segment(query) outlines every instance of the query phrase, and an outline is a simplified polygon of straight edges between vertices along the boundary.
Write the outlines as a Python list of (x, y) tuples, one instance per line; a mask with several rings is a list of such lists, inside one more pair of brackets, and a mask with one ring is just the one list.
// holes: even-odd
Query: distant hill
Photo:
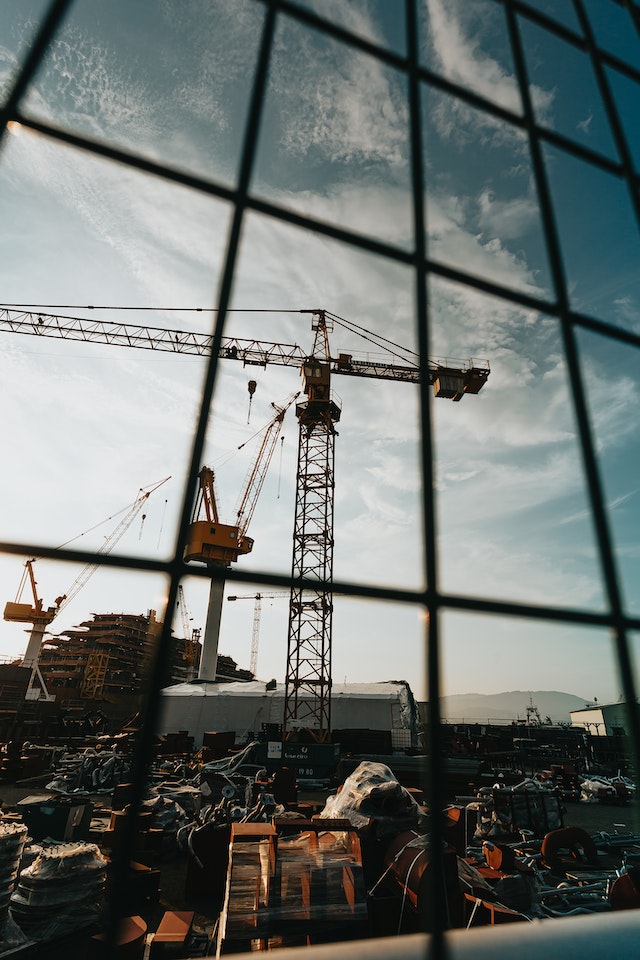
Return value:
[(532, 703), (538, 710), (543, 723), (548, 716), (555, 723), (570, 722), (570, 711), (584, 708), (588, 700), (570, 694), (554, 691), (512, 691), (487, 695), (476, 693), (454, 695), (443, 697), (441, 707), (444, 718), (452, 721), (457, 720), (488, 721), (495, 720), (499, 721), (520, 719), (525, 721), (527, 717), (527, 708)]

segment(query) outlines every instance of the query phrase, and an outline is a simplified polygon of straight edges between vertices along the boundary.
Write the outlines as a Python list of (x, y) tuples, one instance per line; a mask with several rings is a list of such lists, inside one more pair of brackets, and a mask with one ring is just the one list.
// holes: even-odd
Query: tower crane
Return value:
[(290, 597), (290, 591), (288, 592), (279, 592), (267, 594), (258, 592), (254, 594), (231, 595), (227, 597), (227, 601), (234, 601), (246, 599), (252, 599), (255, 601), (252, 633), (252, 638), (249, 670), (255, 676), (257, 672), (257, 666), (259, 646), (259, 639), (261, 616), (261, 601), (264, 599), (272, 599)]
[(199, 475), (199, 489), (185, 547), (184, 558), (187, 562), (200, 561), (217, 570), (220, 575), (210, 581), (209, 601), (198, 676), (204, 680), (216, 678), (219, 636), (224, 588), (224, 570), (241, 557), (252, 551), (254, 542), (247, 533), (277, 442), (283, 420), (286, 412), (300, 394), (295, 392), (280, 406), (272, 403), (276, 413), (264, 429), (262, 441), (247, 476), (234, 524), (220, 523), (215, 488), (215, 475), (211, 468), (203, 466)]
[[(90, 562), (82, 569), (65, 594), (56, 598), (54, 606), (43, 609), (43, 601), (39, 598), (33, 570), (34, 558), (27, 560), (15, 601), (10, 601), (5, 604), (3, 619), (9, 622), (32, 623), (32, 628), (26, 652), (23, 658), (23, 666), (31, 668), (31, 676), (27, 691), (27, 699), (37, 699), (52, 700), (39, 667), (39, 657), (46, 628), (75, 597), (97, 569), (100, 563)], [(136, 498), (112, 532), (104, 541), (95, 553), (104, 555), (110, 553), (140, 512), (152, 493), (171, 478), (168, 477), (152, 485), (140, 489)], [(30, 582), (33, 599), (33, 604), (20, 602), (27, 578)]]
[[(374, 336), (324, 309), (300, 310), (300, 314), (310, 314), (314, 341), (310, 352), (296, 345), (223, 337), (218, 357), (266, 367), (269, 363), (296, 367), (301, 371), (306, 399), (295, 405), (299, 426), (298, 458), (292, 564), (292, 584), (289, 617), (283, 738), (301, 731), (320, 744), (331, 741), (331, 678), (334, 466), (336, 426), (342, 411), (330, 388), (332, 374), (419, 383), (422, 375), (414, 355), (406, 359), (393, 350), (390, 360), (358, 358), (352, 353), (331, 354), (328, 336), (336, 323), (375, 342)], [(212, 347), (212, 335), (65, 316), (56, 314), (4, 307), (0, 309), (0, 331), (114, 344), (143, 349), (208, 356)], [(427, 360), (425, 372), (437, 398), (459, 401), (467, 394), (478, 394), (488, 379), (491, 370), (486, 360)], [(312, 590), (296, 585), (302, 581), (318, 583)], [(389, 352), (389, 341), (378, 338), (378, 347), (382, 343)]]

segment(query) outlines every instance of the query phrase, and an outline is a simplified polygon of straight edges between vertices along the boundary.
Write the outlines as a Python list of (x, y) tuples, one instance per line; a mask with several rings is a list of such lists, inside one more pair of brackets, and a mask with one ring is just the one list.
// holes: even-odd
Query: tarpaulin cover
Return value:
[(413, 798), (397, 780), (390, 768), (384, 764), (371, 761), (363, 761), (344, 782), (340, 791), (335, 795), (329, 797), (319, 817), (330, 819), (346, 819), (357, 829), (364, 827), (372, 820), (377, 821), (379, 832), (400, 831), (416, 824), (421, 814), (421, 809)]

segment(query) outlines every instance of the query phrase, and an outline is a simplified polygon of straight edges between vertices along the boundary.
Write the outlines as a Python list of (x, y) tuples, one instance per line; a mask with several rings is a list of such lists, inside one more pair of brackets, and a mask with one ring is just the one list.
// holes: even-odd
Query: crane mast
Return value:
[[(333, 609), (331, 587), (333, 577), (335, 425), (340, 420), (341, 408), (333, 397), (331, 389), (327, 319), (324, 314), (314, 314), (312, 324), (315, 335), (312, 353), (302, 366), (303, 389), (307, 399), (297, 404), (296, 413), (299, 424), (298, 458), (292, 558), (292, 585), (289, 617), (283, 731), (284, 739), (303, 728), (319, 743), (328, 742), (331, 731), (331, 646)], [(317, 588), (303, 588), (298, 584), (303, 580), (317, 581)]]
[[(335, 426), (342, 416), (340, 406), (331, 391), (331, 374), (418, 383), (425, 374), (437, 398), (459, 401), (465, 394), (478, 394), (491, 373), (487, 360), (428, 360), (422, 369), (410, 361), (399, 362), (395, 356), (383, 360), (346, 353), (331, 357), (328, 337), (333, 317), (325, 310), (301, 310), (311, 315), (315, 341), (309, 354), (298, 345), (223, 337), (219, 352), (220, 359), (240, 360), (244, 365), (280, 365), (297, 367), (301, 371), (306, 399), (296, 404), (299, 432), (286, 681), (283, 737), (307, 736), (321, 744), (331, 740), (331, 689), (332, 591), (334, 533), (333, 509), (334, 497)], [(209, 356), (214, 338), (208, 334), (108, 322), (12, 308), (0, 308), (0, 331), (112, 344), (142, 349)], [(194, 547), (191, 535), (185, 559), (199, 559), (209, 563), (227, 563), (204, 554), (203, 539)], [(223, 579), (211, 582), (220, 584), (219, 605), (221, 609)], [(202, 672), (205, 659), (203, 643)]]

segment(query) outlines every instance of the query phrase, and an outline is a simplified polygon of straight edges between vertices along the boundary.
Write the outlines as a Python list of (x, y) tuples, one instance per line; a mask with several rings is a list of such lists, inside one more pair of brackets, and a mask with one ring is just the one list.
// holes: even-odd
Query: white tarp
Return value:
[[(277, 684), (269, 690), (263, 681), (221, 683), (195, 681), (174, 685), (163, 690), (159, 733), (164, 734), (186, 729), (193, 738), (196, 749), (201, 746), (203, 733), (235, 731), (237, 740), (244, 741), (251, 733), (259, 734), (264, 723), (281, 724), (284, 711), (284, 684)], [(406, 683), (391, 681), (378, 683), (334, 684), (332, 690), (331, 715), (333, 729), (405, 730), (411, 731), (415, 720), (412, 695)]]

